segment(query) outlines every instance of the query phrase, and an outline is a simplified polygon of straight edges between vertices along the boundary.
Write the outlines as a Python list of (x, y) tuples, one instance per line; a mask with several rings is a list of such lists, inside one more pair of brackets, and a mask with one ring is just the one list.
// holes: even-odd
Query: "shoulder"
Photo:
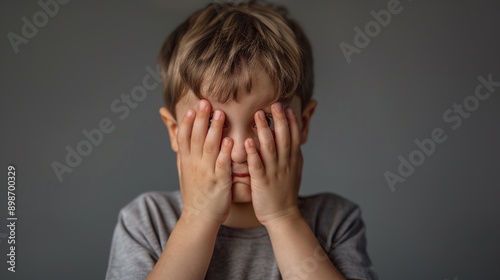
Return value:
[(166, 242), (176, 223), (180, 214), (181, 206), (180, 192), (156, 192), (152, 191), (143, 193), (137, 196), (120, 209), (116, 226), (114, 230), (108, 267), (106, 279), (145, 279), (147, 274), (152, 268), (159, 258), (165, 246)]
[(341, 242), (347, 232), (355, 226), (364, 231), (364, 225), (361, 216), (361, 209), (357, 204), (346, 198), (336, 194), (327, 192), (317, 194), (304, 196), (299, 196), (299, 207), (304, 218), (309, 224), (317, 236), (324, 242), (326, 246), (330, 246), (335, 245), (331, 243)]
[(145, 226), (150, 228), (153, 224), (159, 226), (166, 226), (166, 228), (173, 228), (173, 227), (179, 218), (182, 210), (182, 199), (179, 191), (151, 191), (140, 194), (127, 204), (120, 210), (119, 217), (123, 222), (129, 225), (135, 225), (139, 227)]
[(123, 211), (139, 211), (152, 208), (155, 208), (169, 206), (175, 207), (178, 206), (180, 207), (182, 203), (181, 196), (179, 191), (148, 191), (140, 194), (122, 208)]
[(310, 216), (310, 215), (319, 216), (334, 216), (340, 218), (351, 214), (360, 211), (359, 206), (355, 203), (348, 199), (336, 194), (328, 192), (322, 192), (324, 193), (312, 194), (314, 195), (299, 196), (299, 207), (304, 214)]

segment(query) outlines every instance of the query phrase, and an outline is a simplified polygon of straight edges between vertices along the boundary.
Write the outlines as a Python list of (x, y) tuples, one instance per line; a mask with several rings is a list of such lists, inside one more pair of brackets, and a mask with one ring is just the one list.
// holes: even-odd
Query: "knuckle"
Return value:
[(267, 151), (272, 152), (274, 152), (275, 148), (275, 146), (274, 142), (266, 142), (265, 144), (264, 142), (264, 147)]
[(277, 132), (276, 133), (277, 138), (283, 139), (287, 141), (290, 141), (290, 139), (292, 136), (292, 131), (287, 127), (280, 130)]
[(260, 171), (260, 170), (264, 169), (264, 165), (263, 165), (262, 161), (258, 160), (253, 160), (251, 161), (253, 162), (249, 163), (249, 167), (252, 169), (256, 171)]
[(206, 141), (203, 149), (204, 153), (215, 153), (217, 150), (217, 146), (213, 143), (209, 141)]
[(184, 129), (179, 129), (178, 133), (177, 134), (177, 139), (178, 141), (183, 140), (185, 140), (187, 137), (185, 132)]
[(191, 142), (195, 144), (202, 144), (204, 142), (204, 138), (200, 136), (196, 135), (193, 135), (191, 139)]
[(257, 170), (263, 170), (264, 168), (263, 164), (260, 162), (258, 162), (254, 164), (254, 169)]
[(292, 148), (291, 147), (290, 143), (284, 143), (283, 145), (283, 149), (284, 151), (288, 151)]
[(221, 158), (218, 158), (216, 161), (216, 168), (219, 169), (225, 169), (227, 165), (225, 159)]
[(286, 115), (283, 113), (279, 113), (274, 116), (273, 117), (278, 119), (279, 120), (283, 122), (283, 121), (286, 122), (287, 120)]

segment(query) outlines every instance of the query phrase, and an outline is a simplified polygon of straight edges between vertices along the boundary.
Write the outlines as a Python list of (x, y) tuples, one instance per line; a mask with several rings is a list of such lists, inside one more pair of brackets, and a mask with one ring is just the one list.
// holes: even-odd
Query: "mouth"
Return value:
[(235, 177), (247, 177), (250, 175), (247, 173), (232, 173), (232, 176)]

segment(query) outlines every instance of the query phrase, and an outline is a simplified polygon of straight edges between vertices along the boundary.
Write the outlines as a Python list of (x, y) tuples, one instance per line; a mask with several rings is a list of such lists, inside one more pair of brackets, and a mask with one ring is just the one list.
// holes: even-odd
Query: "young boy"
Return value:
[(311, 119), (317, 103), (312, 99), (313, 77), (312, 53), (309, 42), (299, 25), (288, 17), (284, 8), (252, 2), (236, 4), (210, 4), (193, 14), (168, 37), (161, 50), (160, 59), (164, 77), (164, 106), (159, 111), (168, 130), (172, 149), (176, 153), (180, 192), (149, 192), (139, 196), (121, 210), (114, 233), (106, 279), (316, 279), (378, 279), (366, 251), (365, 230), (358, 206), (335, 194), (325, 193), (309, 196), (298, 196), (303, 160), (300, 146), (306, 142)]

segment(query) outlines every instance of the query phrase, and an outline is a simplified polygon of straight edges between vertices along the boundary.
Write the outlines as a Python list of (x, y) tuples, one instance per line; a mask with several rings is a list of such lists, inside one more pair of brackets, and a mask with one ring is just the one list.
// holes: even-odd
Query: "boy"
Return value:
[(378, 279), (366, 251), (365, 231), (358, 206), (336, 195), (325, 193), (306, 197), (298, 196), (303, 162), (300, 146), (306, 142), (311, 118), (316, 107), (316, 101), (311, 99), (313, 86), (312, 55), (309, 42), (299, 25), (287, 17), (285, 8), (251, 2), (238, 4), (210, 4), (192, 15), (167, 38), (160, 54), (160, 61), (164, 74), (164, 106), (160, 110), (160, 115), (168, 130), (172, 149), (176, 153), (181, 192), (149, 192), (141, 195), (121, 210), (114, 233), (106, 279), (374, 279)]

